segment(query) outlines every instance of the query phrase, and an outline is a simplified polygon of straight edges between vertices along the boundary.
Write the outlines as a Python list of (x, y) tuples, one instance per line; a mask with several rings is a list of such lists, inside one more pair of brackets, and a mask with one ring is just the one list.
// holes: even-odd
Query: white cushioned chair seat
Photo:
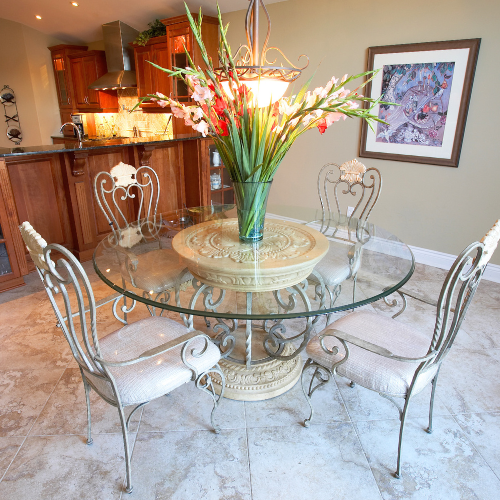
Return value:
[[(321, 275), (326, 286), (333, 287), (341, 283), (349, 278), (351, 274), (351, 271), (349, 263), (347, 259), (347, 250), (346, 252), (346, 258), (341, 258), (336, 255), (331, 255), (330, 252), (315, 266), (314, 270)], [(313, 275), (309, 279), (314, 282), (315, 280)]]
[[(115, 380), (123, 405), (137, 404), (148, 401), (168, 393), (183, 384), (189, 382), (192, 378), (193, 372), (182, 362), (181, 355), (182, 345), (172, 349), (165, 353), (131, 365), (120, 367), (108, 367)], [(124, 361), (132, 359), (146, 351), (186, 334), (189, 330), (184, 326), (171, 319), (162, 317), (149, 317), (126, 326), (108, 335), (99, 341), (102, 358), (108, 361)], [(196, 358), (187, 353), (186, 359), (191, 364), (201, 373), (213, 367), (220, 360), (220, 350), (210, 341), (207, 350), (201, 357)], [(109, 399), (115, 400), (110, 383), (91, 374), (84, 372), (91, 384), (102, 394)], [(199, 351), (205, 344), (204, 339), (194, 339), (189, 346), (189, 353), (193, 348)]]
[[(182, 272), (186, 267), (180, 260), (178, 255), (172, 249), (160, 249), (137, 255), (138, 262), (136, 271), (131, 270), (129, 275), (125, 262), (121, 264), (121, 272), (126, 281), (131, 282), (130, 274), (132, 276), (136, 287), (146, 291), (151, 291), (158, 293), (175, 286), (181, 276)], [(185, 280), (190, 278), (188, 274)]]
[[(427, 353), (430, 345), (431, 339), (420, 332), (391, 318), (369, 312), (362, 311), (349, 314), (336, 321), (320, 333), (327, 333), (328, 329), (334, 328), (341, 331), (390, 350), (394, 355), (413, 358), (424, 357)], [(404, 396), (410, 387), (414, 373), (420, 363), (402, 362), (384, 357), (368, 351), (354, 345), (348, 344), (350, 352), (348, 360), (337, 368), (337, 373), (368, 389), (396, 396)], [(331, 348), (336, 345), (340, 347), (340, 352), (336, 355), (329, 355), (322, 348), (319, 341), (319, 336), (315, 336), (308, 344), (306, 351), (309, 357), (321, 365), (331, 369), (334, 363), (343, 358), (343, 348), (339, 341), (332, 337), (324, 339), (324, 343), (327, 348)], [(436, 373), (437, 367), (433, 364), (430, 369), (420, 375), (413, 392), (417, 394), (430, 382)]]

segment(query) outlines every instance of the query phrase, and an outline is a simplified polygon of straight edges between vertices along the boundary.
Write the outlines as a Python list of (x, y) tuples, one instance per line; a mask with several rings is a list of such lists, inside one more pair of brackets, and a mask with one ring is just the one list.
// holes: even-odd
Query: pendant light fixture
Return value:
[[(289, 84), (299, 77), (302, 70), (306, 68), (309, 63), (307, 56), (301, 55), (299, 59), (305, 56), (307, 63), (302, 67), (294, 66), (278, 47), (268, 47), (271, 28), (271, 20), (263, 0), (250, 0), (250, 4), (246, 15), (245, 26), (247, 41), (247, 45), (241, 45), (234, 56), (238, 80), (252, 92), (254, 106), (263, 107), (275, 102), (283, 96), (287, 89)], [(264, 10), (268, 23), (267, 34), (261, 50), (259, 50), (259, 10), (260, 4)], [(220, 80), (226, 94), (231, 99), (233, 94), (230, 88), (231, 84), (224, 68), (217, 68), (215, 71)], [(276, 59), (268, 61), (268, 53), (273, 50), (277, 51), (284, 59), (288, 66), (276, 65)]]

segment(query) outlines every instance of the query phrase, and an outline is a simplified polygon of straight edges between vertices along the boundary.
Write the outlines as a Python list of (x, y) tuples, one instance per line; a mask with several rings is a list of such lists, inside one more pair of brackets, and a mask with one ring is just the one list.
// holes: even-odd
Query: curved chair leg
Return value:
[(87, 419), (88, 423), (87, 428), (87, 445), (91, 445), (93, 442), (93, 440), (91, 436), (91, 417), (90, 398), (90, 394), (91, 388), (90, 386), (85, 379), (82, 372), (82, 377), (84, 385), (86, 401), (87, 411)]
[(127, 424), (122, 406), (117, 406), (118, 410), (122, 429), (122, 433), (124, 442), (124, 446), (126, 467), (126, 492), (131, 493), (133, 489), (131, 482), (131, 468), (129, 448), (128, 433), (128, 429)]
[(432, 387), (430, 403), (429, 414), (429, 425), (426, 431), (430, 434), (434, 431), (432, 426), (433, 422), (433, 411), (435, 392), (438, 378), (439, 374), (439, 368), (432, 382)]
[[(217, 363), (214, 367), (203, 373), (198, 376), (195, 383), (197, 388), (207, 393), (212, 397), (214, 404), (211, 413), (211, 424), (216, 434), (220, 434), (220, 427), (215, 424), (214, 417), (215, 412), (222, 400), (225, 388), (225, 377), (223, 373), (218, 364)], [(218, 374), (220, 378), (221, 382), (221, 391), (219, 395), (217, 395), (213, 386), (212, 379), (210, 376), (210, 372), (214, 372)]]
[[(301, 377), (301, 381), (302, 389), (310, 408), (310, 416), (304, 420), (304, 426), (308, 428), (313, 417), (314, 412), (311, 400), (312, 395), (315, 390), (329, 382), (331, 378), (331, 374), (329, 370), (313, 361), (313, 360), (309, 358), (304, 365)], [(311, 378), (308, 389), (306, 389), (305, 382), (305, 372), (310, 368), (314, 368), (314, 372)], [(313, 383), (315, 379), (319, 380), (318, 384), (313, 388)], [(322, 378), (322, 372), (326, 376)]]
[(398, 447), (397, 468), (395, 473), (395, 477), (399, 479), (401, 475), (401, 458), (402, 442), (406, 416), (410, 400), (410, 396), (407, 396), (405, 400), (405, 404), (402, 412), (400, 416), (401, 422), (400, 427)]

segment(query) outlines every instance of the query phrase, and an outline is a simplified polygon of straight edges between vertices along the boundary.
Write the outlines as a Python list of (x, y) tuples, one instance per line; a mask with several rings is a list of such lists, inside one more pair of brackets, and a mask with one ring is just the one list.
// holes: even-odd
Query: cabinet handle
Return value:
[(71, 99), (68, 95), (67, 99), (69, 106), (71, 103)]
[(88, 103), (88, 98), (89, 97), (85, 96), (84, 101), (87, 105)]

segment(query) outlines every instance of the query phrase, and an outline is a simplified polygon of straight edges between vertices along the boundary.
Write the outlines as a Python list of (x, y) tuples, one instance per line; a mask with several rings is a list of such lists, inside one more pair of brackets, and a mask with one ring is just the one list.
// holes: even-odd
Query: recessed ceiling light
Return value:
[(43, 18), (39, 15), (34, 16), (36, 17), (36, 19), (40, 20)]
[(71, 5), (77, 7), (80, 5), (76, 2), (71, 2)]

